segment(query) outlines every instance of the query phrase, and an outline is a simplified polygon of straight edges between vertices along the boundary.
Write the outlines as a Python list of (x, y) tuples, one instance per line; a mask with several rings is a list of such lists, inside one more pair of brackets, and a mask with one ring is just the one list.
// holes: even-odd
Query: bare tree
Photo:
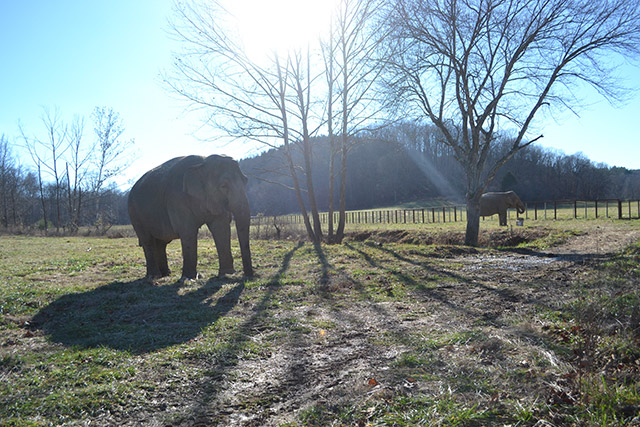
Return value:
[(3, 133), (0, 137), (0, 217), (0, 221), (6, 229), (9, 225), (9, 199), (11, 180), (14, 169), (14, 160), (9, 145), (8, 140)]
[(96, 224), (104, 226), (106, 219), (100, 209), (100, 193), (104, 188), (105, 183), (110, 179), (119, 174), (129, 166), (131, 159), (127, 158), (128, 149), (134, 144), (134, 139), (126, 139), (122, 137), (125, 130), (124, 124), (119, 114), (109, 107), (96, 107), (92, 115), (96, 139), (96, 143), (93, 150), (93, 172), (90, 191), (95, 202), (96, 212)]
[(66, 170), (65, 172), (66, 180), (68, 219), (71, 231), (76, 231), (80, 223), (84, 198), (85, 188), (85, 181), (89, 172), (88, 168), (93, 150), (87, 150), (83, 143), (84, 123), (84, 118), (76, 115), (70, 127), (68, 135), (69, 151), (68, 159), (65, 164)]
[[(319, 82), (318, 73), (313, 70), (310, 50), (301, 50), (280, 55), (275, 51), (263, 59), (250, 58), (241, 43), (236, 31), (227, 24), (232, 16), (217, 1), (207, 2), (186, 2), (178, 4), (176, 8), (177, 19), (173, 26), (173, 32), (178, 40), (182, 42), (184, 50), (176, 59), (173, 75), (164, 78), (171, 89), (189, 102), (193, 109), (205, 113), (205, 123), (220, 131), (226, 137), (257, 142), (269, 147), (282, 147), (285, 159), (287, 173), (291, 178), (298, 203), (301, 210), (309, 239), (315, 242), (322, 240), (322, 232), (314, 190), (311, 166), (312, 138), (320, 127), (318, 115), (312, 112), (318, 108), (317, 99), (313, 98), (312, 87)], [(303, 161), (302, 165), (297, 165), (295, 153), (299, 148)], [(311, 210), (312, 224), (305, 201), (305, 192)], [(299, 173), (304, 174), (306, 189), (300, 180)]]
[(130, 159), (126, 159), (127, 150), (134, 144), (134, 139), (123, 139), (122, 136), (125, 130), (123, 122), (119, 114), (109, 107), (95, 107), (92, 117), (94, 124), (94, 131), (97, 138), (94, 153), (94, 174), (91, 187), (93, 193), (99, 192), (103, 187), (106, 181), (119, 174), (128, 167), (130, 163)]
[[(381, 54), (382, 42), (387, 37), (385, 31), (380, 31), (378, 16), (383, 4), (381, 0), (340, 0), (328, 39), (323, 42), (323, 52), (326, 69), (325, 73), (328, 86), (328, 135), (331, 147), (331, 153), (329, 167), (329, 219), (328, 240), (338, 242), (343, 241), (346, 218), (346, 191), (347, 157), (355, 135), (359, 132), (367, 131), (381, 126), (384, 122), (381, 116), (383, 104), (373, 89), (383, 69), (378, 58)], [(333, 193), (335, 173), (335, 155), (340, 157), (339, 223), (335, 236), (333, 232)]]
[(68, 148), (67, 141), (67, 129), (65, 125), (61, 120), (59, 110), (55, 109), (53, 112), (45, 107), (42, 117), (42, 122), (45, 128), (46, 138), (40, 138), (36, 137), (28, 138), (20, 125), (20, 131), (26, 147), (37, 167), (45, 232), (47, 229), (47, 222), (42, 174), (44, 170), (53, 179), (56, 214), (56, 231), (59, 232), (61, 226), (62, 212), (63, 175), (60, 169), (61, 165), (61, 161)]
[[(543, 136), (533, 133), (534, 119), (541, 110), (573, 108), (577, 88), (584, 83), (591, 85), (607, 98), (616, 98), (618, 85), (611, 72), (616, 58), (637, 56), (640, 43), (640, 2), (625, 0), (399, 0), (393, 4), (389, 23), (394, 32), (393, 43), (397, 53), (388, 60), (388, 86), (390, 96), (432, 122), (440, 129), (466, 174), (466, 182), (468, 218), (465, 242), (469, 245), (477, 245), (479, 229), (479, 198), (501, 166), (518, 152)], [(509, 149), (495, 161), (487, 162), (492, 146), (501, 132), (514, 135)]]

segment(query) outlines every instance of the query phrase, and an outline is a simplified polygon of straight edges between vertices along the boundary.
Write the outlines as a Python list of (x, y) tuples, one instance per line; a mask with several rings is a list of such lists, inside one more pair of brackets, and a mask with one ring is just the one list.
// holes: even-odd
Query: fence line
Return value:
[[(575, 200), (561, 200), (541, 202), (525, 202), (525, 211), (522, 217), (532, 220), (553, 219), (586, 219), (593, 218), (636, 219), (640, 218), (640, 200), (631, 200), (625, 201), (614, 199), (583, 201)], [(377, 209), (353, 211), (346, 211), (345, 216), (346, 224), (419, 224), (442, 223), (466, 221), (467, 214), (465, 205), (453, 205), (440, 207), (409, 209)], [(278, 224), (303, 224), (303, 218), (301, 214), (289, 214), (276, 217)], [(252, 218), (252, 225), (273, 225), (276, 218), (259, 215)], [(323, 224), (328, 223), (329, 213), (320, 213), (320, 219)], [(515, 209), (508, 209), (509, 218), (515, 217)], [(334, 223), (337, 224), (339, 219), (339, 213), (334, 212)], [(492, 217), (486, 217), (485, 220), (497, 220), (497, 214)]]

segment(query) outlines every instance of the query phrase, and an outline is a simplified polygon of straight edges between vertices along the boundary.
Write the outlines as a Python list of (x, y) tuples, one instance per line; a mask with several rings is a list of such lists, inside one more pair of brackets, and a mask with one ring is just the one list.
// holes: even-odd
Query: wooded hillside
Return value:
[[(349, 154), (347, 173), (347, 209), (364, 209), (432, 199), (439, 199), (464, 203), (465, 175), (448, 147), (440, 141), (437, 130), (432, 127), (401, 124), (358, 139)], [(534, 144), (518, 154), (503, 166), (488, 188), (494, 191), (515, 190), (524, 202), (569, 199), (634, 199), (640, 197), (640, 171), (595, 163), (580, 153), (569, 155)], [(284, 158), (280, 149), (272, 149), (255, 157), (241, 160), (241, 168), (249, 176), (248, 192), (253, 212), (271, 215), (295, 212), (299, 209), (292, 190), (290, 178), (283, 174)], [(322, 210), (326, 208), (328, 201), (328, 168), (330, 151), (327, 137), (314, 139), (313, 166), (316, 195)], [(491, 155), (498, 156), (500, 148), (509, 143), (506, 138)]]

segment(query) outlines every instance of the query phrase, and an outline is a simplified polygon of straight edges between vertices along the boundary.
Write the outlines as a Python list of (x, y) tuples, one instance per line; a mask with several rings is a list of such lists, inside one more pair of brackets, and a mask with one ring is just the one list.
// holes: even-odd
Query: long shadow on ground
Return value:
[(244, 288), (244, 282), (239, 282), (224, 295), (218, 296), (215, 304), (211, 306), (209, 299), (221, 290), (223, 285), (230, 283), (227, 279), (211, 279), (204, 286), (183, 294), (178, 292), (183, 285), (179, 282), (160, 286), (141, 280), (129, 282), (114, 282), (83, 293), (64, 295), (44, 308), (33, 317), (30, 327), (41, 330), (53, 340), (66, 346), (75, 346), (83, 348), (107, 347), (139, 354), (186, 342), (195, 337), (206, 327), (230, 311), (237, 303)]

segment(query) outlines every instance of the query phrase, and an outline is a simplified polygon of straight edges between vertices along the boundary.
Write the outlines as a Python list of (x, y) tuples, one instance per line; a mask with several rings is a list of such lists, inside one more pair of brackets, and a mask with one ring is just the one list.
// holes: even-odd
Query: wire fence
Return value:
[[(518, 217), (530, 220), (592, 219), (606, 218), (621, 219), (640, 219), (640, 200), (626, 200), (609, 199), (605, 200), (580, 201), (576, 200), (563, 200), (525, 203), (525, 212), (519, 216), (514, 209), (508, 209), (508, 217), (512, 219)], [(405, 209), (380, 209), (349, 211), (345, 213), (346, 224), (418, 224), (463, 222), (467, 220), (466, 205), (450, 205), (438, 207)], [(303, 216), (299, 214), (289, 214), (276, 217), (259, 215), (252, 218), (252, 225), (257, 226), (279, 224), (284, 225), (303, 224)], [(329, 213), (320, 213), (320, 219), (323, 224), (328, 223)], [(490, 217), (485, 217), (484, 221), (498, 221), (498, 215)], [(334, 224), (338, 223), (339, 215), (336, 211), (334, 215)]]

